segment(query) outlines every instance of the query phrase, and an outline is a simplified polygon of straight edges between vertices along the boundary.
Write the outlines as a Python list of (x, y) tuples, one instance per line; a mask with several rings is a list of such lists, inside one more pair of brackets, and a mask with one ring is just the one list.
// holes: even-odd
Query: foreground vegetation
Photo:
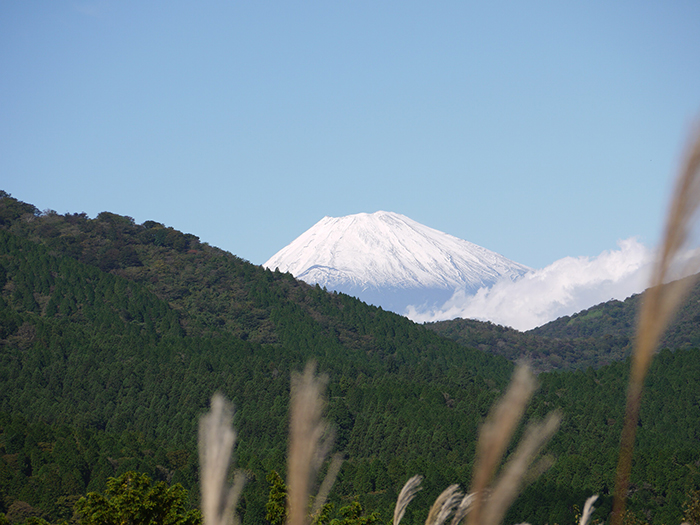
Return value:
[[(211, 392), (220, 391), (236, 405), (235, 425), (240, 431), (236, 462), (249, 478), (238, 509), (244, 523), (265, 523), (269, 489), (267, 478), (272, 470), (286, 476), (289, 377), (312, 358), (329, 377), (327, 417), (336, 429), (335, 450), (346, 457), (328, 501), (334, 506), (327, 519), (343, 519), (342, 510), (357, 502), (370, 517), (375, 511), (388, 523), (400, 487), (413, 474), (424, 475), (423, 488), (405, 514), (403, 524), (424, 522), (432, 500), (450, 483), (470, 486), (478, 427), (514, 370), (507, 359), (464, 347), (395, 315), (296, 281), (290, 275), (269, 272), (151, 220), (139, 226), (127, 217), (104, 213), (92, 220), (83, 215), (44, 213), (5, 194), (0, 200), (0, 512), (14, 523), (36, 516), (55, 522), (73, 519), (74, 506), (87, 492), (104, 492), (110, 478), (134, 471), (147, 474), (155, 483), (183, 484), (190, 509), (200, 502), (196, 438), (198, 417), (207, 410)], [(614, 362), (599, 369), (539, 374), (540, 386), (525, 416), (538, 419), (558, 407), (564, 418), (547, 450), (557, 462), (516, 500), (507, 519), (537, 523), (573, 523), (581, 503), (594, 492), (601, 495), (594, 518), (610, 514), (629, 364)], [(664, 351), (653, 363), (642, 408), (631, 484), (630, 510), (637, 518), (656, 523), (679, 523), (687, 495), (700, 487), (700, 452), (699, 351), (693, 348), (677, 352)]]

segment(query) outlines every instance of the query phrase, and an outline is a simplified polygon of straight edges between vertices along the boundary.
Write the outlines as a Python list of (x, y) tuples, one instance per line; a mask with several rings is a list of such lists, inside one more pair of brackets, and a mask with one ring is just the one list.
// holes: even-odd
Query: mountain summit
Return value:
[(336, 218), (325, 217), (263, 264), (264, 267), (290, 273), (303, 281), (355, 296), (367, 302), (404, 315), (411, 304), (419, 310), (443, 304), (459, 289), (471, 294), (483, 287), (490, 287), (498, 280), (508, 278), (514, 280), (527, 273), (530, 269), (482, 247), (423, 225), (397, 213), (380, 211), (371, 214), (363, 213)]

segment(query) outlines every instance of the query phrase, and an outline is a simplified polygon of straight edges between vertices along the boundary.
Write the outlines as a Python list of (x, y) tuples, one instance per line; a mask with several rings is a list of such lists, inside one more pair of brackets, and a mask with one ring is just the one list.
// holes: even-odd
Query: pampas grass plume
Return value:
[(452, 520), (450, 525), (459, 525), (464, 519), (470, 510), (473, 501), (476, 495), (472, 493), (464, 496), (455, 510), (455, 514)]
[(480, 524), (482, 506), (484, 493), (498, 466), (512, 437), (513, 433), (523, 414), (526, 406), (535, 389), (535, 381), (528, 367), (523, 365), (517, 368), (506, 393), (491, 411), (480, 432), (477, 447), (477, 452), (471, 492), (475, 494), (469, 519), (470, 525)]
[(426, 520), (425, 525), (442, 525), (457, 506), (462, 499), (462, 494), (459, 490), (459, 486), (455, 484), (450, 486), (441, 493), (435, 501), (430, 510)]
[(403, 487), (397, 499), (396, 505), (394, 510), (393, 525), (399, 525), (400, 522), (404, 515), (408, 505), (416, 495), (418, 491), (422, 490), (421, 484), (423, 477), (419, 475), (415, 475), (409, 479)]
[[(450, 525), (458, 525), (468, 516), (470, 525), (499, 525), (522, 485), (536, 474), (541, 473), (544, 463), (540, 462), (534, 470), (530, 468), (533, 461), (558, 428), (561, 418), (558, 412), (550, 414), (543, 422), (529, 425), (520, 443), (492, 489), (489, 489), (489, 484), (497, 469), (528, 402), (535, 389), (535, 382), (528, 366), (518, 366), (508, 389), (491, 411), (480, 432), (477, 448), (477, 455), (472, 492), (463, 497), (456, 485), (451, 485), (438, 497), (429, 512), (425, 525), (442, 525), (454, 511), (454, 515)], [(414, 476), (406, 483), (398, 497), (394, 514), (393, 525), (398, 525), (404, 514), (406, 507), (419, 489), (422, 477)]]
[(502, 522), (507, 510), (512, 504), (520, 490), (531, 463), (543, 447), (557, 431), (562, 417), (557, 411), (548, 415), (544, 421), (529, 425), (512, 458), (509, 460), (485, 504), (480, 525), (496, 525)]
[(694, 277), (678, 280), (682, 275), (695, 275), (700, 268), (698, 255), (689, 250), (689, 242), (696, 213), (700, 204), (700, 130), (696, 130), (676, 185), (667, 217), (664, 238), (652, 273), (650, 287), (644, 294), (639, 316), (628, 389), (625, 419), (621, 437), (620, 455), (617, 468), (612, 520), (612, 525), (622, 525), (624, 517), (636, 430), (644, 381), (661, 336), (678, 307), (694, 282)]
[(588, 523), (594, 510), (593, 503), (598, 499), (598, 495), (593, 495), (587, 499), (585, 503), (583, 512), (579, 521), (579, 525), (588, 525)]
[(233, 488), (228, 486), (227, 479), (232, 453), (236, 438), (236, 434), (232, 427), (233, 408), (221, 394), (216, 393), (212, 398), (210, 412), (201, 417), (199, 424), (199, 450), (201, 474), (201, 502), (204, 525), (229, 525), (238, 521), (235, 515), (235, 508), (246, 478), (241, 474), (235, 475)]
[[(306, 525), (308, 521), (310, 490), (311, 484), (331, 447), (332, 441), (328, 426), (322, 419), (322, 414), (325, 404), (322, 395), (327, 379), (315, 375), (315, 363), (309, 363), (302, 374), (293, 374), (291, 384), (290, 433), (288, 464), (288, 516), (287, 525)], [(329, 469), (330, 482), (322, 484), (322, 488), (331, 484), (339, 469), (339, 464)], [(322, 504), (318, 496), (315, 507), (321, 508)]]

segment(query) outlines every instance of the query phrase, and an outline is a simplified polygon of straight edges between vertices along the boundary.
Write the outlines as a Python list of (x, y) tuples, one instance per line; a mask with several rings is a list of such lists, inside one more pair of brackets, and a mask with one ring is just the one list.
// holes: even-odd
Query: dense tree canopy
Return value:
[(103, 494), (95, 492), (89, 493), (75, 504), (75, 510), (79, 517), (81, 525), (201, 525), (202, 519), (199, 510), (187, 510), (187, 493), (179, 483), (169, 487), (164, 481), (153, 483), (147, 475), (130, 471), (116, 478), (112, 477), (107, 480), (107, 487)]

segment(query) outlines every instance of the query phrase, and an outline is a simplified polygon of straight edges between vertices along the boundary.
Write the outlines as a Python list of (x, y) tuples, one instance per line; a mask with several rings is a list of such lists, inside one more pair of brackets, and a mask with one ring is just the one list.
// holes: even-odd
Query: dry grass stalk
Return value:
[(583, 512), (579, 521), (579, 525), (588, 525), (588, 523), (594, 510), (593, 503), (598, 499), (598, 495), (593, 495), (587, 499), (585, 503)]
[(408, 480), (402, 489), (397, 499), (393, 520), (393, 525), (399, 525), (399, 524), (405, 513), (406, 508), (415, 496), (418, 491), (422, 490), (421, 484), (423, 477), (419, 475), (415, 475)]
[(314, 498), (313, 507), (311, 511), (311, 516), (316, 516), (323, 506), (329, 494), (336, 477), (339, 472), (343, 462), (342, 456), (339, 454), (335, 454), (332, 458), (325, 477), (319, 489), (317, 496)]
[(442, 525), (457, 506), (461, 500), (463, 495), (459, 490), (459, 486), (455, 484), (451, 485), (441, 493), (435, 501), (430, 510), (426, 520), (425, 525)]
[[(454, 511), (451, 525), (459, 525), (468, 515), (470, 525), (496, 525), (500, 523), (523, 483), (528, 479), (528, 469), (531, 475), (541, 472), (545, 462), (540, 462), (534, 469), (530, 469), (531, 463), (558, 428), (561, 417), (558, 413), (551, 414), (542, 422), (528, 427), (522, 440), (492, 491), (486, 490), (502, 458), (528, 402), (535, 389), (535, 381), (527, 366), (520, 366), (516, 370), (507, 392), (492, 410), (481, 430), (477, 447), (477, 458), (472, 489), (472, 493), (462, 497), (457, 485), (451, 485), (438, 497), (429, 512), (425, 525), (442, 525)], [(406, 483), (398, 497), (394, 515), (393, 525), (398, 525), (404, 514), (406, 507), (419, 489), (421, 477), (415, 476)]]
[(477, 455), (471, 491), (475, 496), (469, 516), (469, 525), (480, 525), (483, 500), (483, 495), (501, 460), (512, 437), (514, 431), (524, 412), (526, 406), (535, 389), (535, 382), (528, 366), (520, 366), (516, 370), (506, 393), (491, 411), (480, 432), (477, 447)]
[[(310, 486), (331, 447), (331, 442), (328, 425), (321, 418), (325, 404), (321, 395), (326, 383), (326, 378), (315, 376), (315, 364), (309, 362), (303, 374), (293, 374), (291, 384), (290, 433), (288, 464), (288, 525), (306, 525), (308, 518)], [(338, 474), (336, 468), (334, 474)]]
[(560, 413), (550, 413), (545, 420), (539, 423), (529, 425), (515, 452), (497, 481), (490, 496), (485, 503), (480, 523), (484, 525), (497, 525), (502, 521), (508, 508), (511, 506), (521, 487), (526, 474), (533, 460), (558, 429), (561, 418)]
[(454, 515), (450, 525), (459, 525), (464, 519), (468, 513), (471, 507), (473, 501), (476, 495), (472, 493), (464, 496), (457, 507)]
[(622, 525), (625, 510), (634, 443), (644, 380), (661, 336), (692, 283), (692, 279), (670, 282), (678, 276), (679, 265), (683, 266), (682, 271), (684, 275), (696, 274), (698, 270), (698, 257), (688, 256), (688, 246), (694, 218), (700, 204), (700, 134), (697, 130), (676, 186), (668, 214), (663, 243), (657, 257), (651, 278), (650, 288), (645, 292), (640, 311), (629, 383), (624, 427), (622, 431), (620, 453), (616, 475), (615, 496), (613, 507), (612, 525)]
[(532, 483), (553, 466), (555, 462), (555, 458), (549, 455), (545, 455), (537, 460), (528, 470), (523, 479), (522, 485), (526, 486)]
[(235, 443), (236, 434), (231, 425), (233, 414), (232, 406), (225, 400), (223, 396), (217, 393), (212, 398), (210, 412), (200, 418), (199, 427), (199, 449), (201, 472), (201, 482), (203, 521), (205, 525), (227, 525), (238, 522), (235, 513), (235, 508), (245, 482), (245, 476), (241, 474), (235, 475), (233, 487), (228, 487), (227, 479), (233, 447)]

